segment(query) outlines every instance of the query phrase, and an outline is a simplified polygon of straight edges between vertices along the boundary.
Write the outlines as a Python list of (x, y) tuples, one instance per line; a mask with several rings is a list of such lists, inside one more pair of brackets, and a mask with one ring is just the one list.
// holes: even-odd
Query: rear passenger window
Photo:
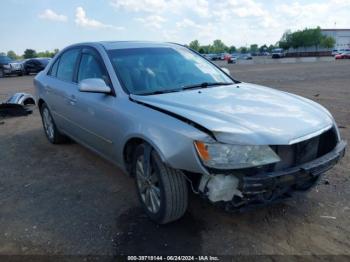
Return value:
[(55, 77), (56, 77), (58, 67), (59, 61), (60, 59), (58, 58), (54, 63), (50, 70), (49, 75)]
[(73, 49), (65, 52), (60, 58), (60, 62), (58, 66), (57, 74), (57, 78), (61, 80), (68, 81), (73, 81), (74, 70), (77, 58), (79, 54), (80, 50), (78, 49)]

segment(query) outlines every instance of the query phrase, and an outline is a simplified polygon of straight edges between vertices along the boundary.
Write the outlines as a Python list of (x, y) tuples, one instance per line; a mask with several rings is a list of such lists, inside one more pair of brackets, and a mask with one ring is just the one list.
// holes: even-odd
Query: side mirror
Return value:
[(221, 70), (224, 71), (227, 75), (231, 75), (229, 69), (224, 67), (221, 67)]
[(79, 82), (79, 91), (82, 92), (103, 93), (109, 93), (111, 92), (111, 88), (107, 86), (104, 80), (99, 78), (87, 78), (89, 79), (85, 79)]

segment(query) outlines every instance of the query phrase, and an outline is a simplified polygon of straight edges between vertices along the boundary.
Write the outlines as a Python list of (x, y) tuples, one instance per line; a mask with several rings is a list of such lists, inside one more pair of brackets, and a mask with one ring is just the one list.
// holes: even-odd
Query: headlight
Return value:
[(9, 65), (3, 65), (4, 68), (8, 69), (12, 66)]
[(197, 152), (204, 164), (208, 167), (218, 169), (238, 169), (251, 167), (264, 165), (274, 163), (280, 161), (280, 159), (276, 153), (267, 145), (234, 145), (218, 143), (207, 143), (199, 141), (195, 141), (195, 145)]

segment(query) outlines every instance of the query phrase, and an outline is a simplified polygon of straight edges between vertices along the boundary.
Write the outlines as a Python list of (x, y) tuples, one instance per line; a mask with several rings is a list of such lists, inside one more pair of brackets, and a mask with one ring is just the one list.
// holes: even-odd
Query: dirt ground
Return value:
[[(36, 110), (32, 116), (0, 120), (0, 153), (0, 254), (110, 255), (127, 254), (135, 255), (180, 254), (242, 255), (261, 254), (326, 255), (350, 254), (350, 153), (339, 164), (326, 174), (316, 187), (306, 194), (297, 194), (292, 199), (277, 205), (239, 214), (229, 214), (213, 206), (196, 196), (191, 196), (189, 209), (184, 218), (177, 222), (163, 226), (159, 226), (149, 221), (140, 208), (136, 197), (134, 181), (108, 162), (76, 143), (56, 146), (50, 144), (44, 136), (39, 115)], [(350, 61), (334, 61), (330, 62), (246, 65), (228, 65), (234, 77), (240, 80), (269, 86), (304, 96), (322, 104), (332, 112), (339, 126), (343, 138), (350, 141)], [(0, 100), (4, 99), (7, 95), (20, 91), (33, 93), (32, 76), (0, 78)]]

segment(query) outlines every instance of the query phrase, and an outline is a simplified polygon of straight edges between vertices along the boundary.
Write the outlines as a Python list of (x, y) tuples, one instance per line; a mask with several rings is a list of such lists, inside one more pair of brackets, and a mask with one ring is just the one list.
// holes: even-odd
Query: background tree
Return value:
[(316, 49), (320, 46), (330, 48), (334, 46), (335, 40), (331, 37), (323, 35), (320, 26), (316, 28), (310, 29), (307, 28), (293, 32), (289, 30), (284, 33), (281, 38), (278, 44), (282, 49), (288, 49), (292, 47), (296, 49), (302, 47), (310, 47), (314, 46)]
[(237, 50), (235, 46), (230, 46), (228, 51), (230, 52), (228, 53), (232, 53), (230, 54), (237, 52)]
[(269, 52), (271, 53), (273, 49), (277, 48), (275, 46), (271, 44), (270, 46), (269, 44), (268, 51)]
[(24, 52), (23, 58), (24, 57), (26, 59), (30, 58), (34, 58), (37, 57), (36, 51), (32, 49), (26, 49)]
[(14, 60), (17, 60), (19, 58), (14, 51), (11, 50), (7, 52), (7, 56)]
[(56, 54), (55, 51), (51, 52), (47, 50), (43, 52), (38, 52), (37, 55), (37, 57), (48, 57), (48, 58), (52, 57)]
[(199, 41), (198, 40), (194, 40), (190, 42), (189, 47), (190, 48), (196, 51), (199, 51), (200, 47)]
[(211, 47), (211, 45), (203, 45), (205, 46), (201, 46), (200, 51), (202, 53), (206, 54), (210, 53)]
[(268, 51), (268, 46), (265, 44), (259, 47), (259, 51), (260, 53)]
[(324, 37), (321, 41), (321, 46), (325, 48), (333, 48), (335, 44), (335, 39), (332, 37), (326, 37), (328, 36)]
[(285, 31), (281, 38), (281, 40), (279, 42), (279, 47), (287, 50), (288, 49), (291, 47), (291, 39), (290, 41), (291, 32), (292, 31), (288, 30), (286, 31)]
[(258, 45), (256, 44), (251, 44), (250, 47), (250, 52), (255, 53), (259, 52), (258, 51)]
[(228, 49), (228, 48), (221, 40), (217, 39), (218, 40), (214, 40), (213, 43), (212, 48), (213, 46), (213, 52), (216, 53), (222, 53), (227, 51)]
[(241, 53), (247, 53), (248, 52), (248, 48), (246, 47), (240, 47), (239, 50)]

